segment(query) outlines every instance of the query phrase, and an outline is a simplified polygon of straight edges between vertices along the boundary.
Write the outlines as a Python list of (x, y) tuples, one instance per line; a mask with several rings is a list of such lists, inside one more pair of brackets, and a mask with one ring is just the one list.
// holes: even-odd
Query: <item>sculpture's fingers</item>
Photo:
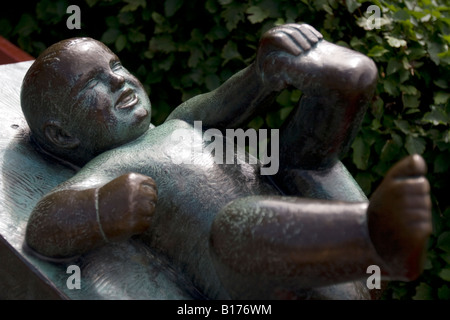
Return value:
[(303, 24), (301, 25), (302, 29), (305, 29), (308, 30), (311, 34), (315, 35), (313, 36), (319, 40), (323, 39), (323, 35), (313, 27), (307, 24)]
[(304, 51), (297, 44), (285, 29), (286, 28), (275, 28), (267, 32), (261, 42), (261, 46), (267, 53), (275, 51), (283, 51), (295, 56), (300, 54)]
[(308, 40), (303, 34), (296, 26), (292, 26), (288, 25), (281, 30), (290, 37), (293, 43), (302, 49), (302, 51), (307, 51), (311, 48), (311, 44)]
[(309, 25), (305, 24), (300, 25), (296, 24), (289, 24), (285, 26), (288, 27), (295, 29), (297, 32), (301, 33), (304, 38), (308, 41), (310, 45), (308, 46), (311, 46), (318, 42), (319, 40), (323, 39), (323, 36), (315, 29)]

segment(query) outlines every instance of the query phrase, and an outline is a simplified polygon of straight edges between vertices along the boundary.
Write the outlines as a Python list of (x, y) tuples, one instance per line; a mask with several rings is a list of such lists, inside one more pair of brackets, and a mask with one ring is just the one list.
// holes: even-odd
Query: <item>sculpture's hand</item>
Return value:
[(304, 24), (300, 25), (296, 24), (288, 24), (273, 28), (268, 31), (262, 36), (257, 53), (256, 61), (259, 73), (263, 78), (265, 82), (269, 83), (278, 90), (286, 88), (286, 81), (283, 77), (283, 72), (280, 72), (281, 66), (292, 63), (292, 58), (297, 57), (307, 52), (317, 43), (323, 39), (322, 35), (310, 25)]
[(406, 158), (396, 164), (388, 173), (371, 198), (368, 210), (368, 222), (370, 237), (379, 255), (390, 269), (388, 273), (399, 280), (412, 280), (418, 277), (422, 271), (427, 241), (432, 230), (431, 217), (431, 203), (429, 193), (430, 187), (425, 175), (427, 169), (424, 161), (418, 154)]
[(144, 175), (133, 173), (129, 173), (116, 178), (99, 189), (98, 198), (98, 206), (100, 221), (101, 225), (106, 236), (109, 240), (119, 240), (128, 238), (133, 235), (142, 233), (149, 228), (156, 204), (157, 200), (157, 188), (153, 179)]

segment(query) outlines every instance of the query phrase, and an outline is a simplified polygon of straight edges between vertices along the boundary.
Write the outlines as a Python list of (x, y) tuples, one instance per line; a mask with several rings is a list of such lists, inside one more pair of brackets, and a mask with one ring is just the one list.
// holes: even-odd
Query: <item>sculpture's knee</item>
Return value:
[(368, 57), (361, 54), (355, 54), (352, 58), (345, 62), (345, 71), (343, 72), (343, 76), (342, 83), (346, 91), (351, 92), (357, 95), (372, 95), (376, 85), (378, 77), (378, 71), (376, 66), (373, 60)]
[(321, 88), (329, 88), (333, 91), (337, 90), (346, 96), (355, 94), (358, 95), (366, 93), (372, 94), (376, 84), (378, 75), (377, 67), (372, 59), (365, 55), (345, 47), (340, 46), (326, 41), (317, 46), (317, 51), (312, 53), (308, 63), (316, 64), (320, 66), (322, 78)]

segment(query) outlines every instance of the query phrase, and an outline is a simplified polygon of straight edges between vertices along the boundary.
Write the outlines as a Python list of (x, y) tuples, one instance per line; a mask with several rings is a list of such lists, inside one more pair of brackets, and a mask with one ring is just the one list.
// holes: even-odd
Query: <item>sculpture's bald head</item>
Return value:
[(74, 38), (59, 42), (51, 46), (40, 55), (29, 69), (22, 84), (21, 99), (22, 109), (36, 142), (48, 152), (80, 165), (85, 163), (100, 153), (130, 141), (143, 134), (149, 128), (151, 107), (150, 102), (140, 82), (123, 67), (116, 55), (100, 42), (90, 38)]

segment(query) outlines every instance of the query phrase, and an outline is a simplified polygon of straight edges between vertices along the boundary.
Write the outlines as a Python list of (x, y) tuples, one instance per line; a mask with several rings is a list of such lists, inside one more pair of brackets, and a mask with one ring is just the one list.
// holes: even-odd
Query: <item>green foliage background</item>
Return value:
[[(407, 154), (419, 153), (425, 158), (429, 169), (428, 177), (432, 187), (433, 215), (433, 234), (429, 243), (428, 254), (424, 274), (417, 280), (409, 283), (391, 282), (384, 294), (383, 299), (450, 299), (450, 135), (449, 50), (450, 9), (448, 0), (387, 0), (373, 1), (351, 0), (317, 0), (313, 1), (265, 0), (242, 1), (230, 0), (183, 1), (179, 0), (155, 1), (133, 0), (87, 0), (78, 2), (81, 12), (81, 29), (68, 30), (66, 21), (70, 15), (65, 9), (74, 2), (41, 0), (25, 6), (21, 1), (3, 8), (0, 17), (0, 34), (36, 57), (46, 47), (62, 39), (77, 36), (88, 36), (101, 40), (117, 53), (125, 66), (143, 82), (153, 104), (153, 124), (160, 124), (173, 109), (183, 101), (197, 94), (212, 90), (254, 59), (258, 41), (263, 32), (276, 25), (289, 22), (308, 23), (316, 27), (328, 40), (364, 53), (374, 59), (379, 69), (379, 82), (374, 100), (365, 117), (362, 129), (356, 138), (349, 153), (343, 161), (369, 197), (386, 172), (394, 163)], [(252, 120), (248, 126), (256, 128), (278, 128), (292, 109), (300, 94), (294, 90), (284, 92), (280, 95), (274, 108)], [(380, 10), (379, 28), (374, 28), (373, 11), (368, 10), (370, 5), (376, 5)]]

